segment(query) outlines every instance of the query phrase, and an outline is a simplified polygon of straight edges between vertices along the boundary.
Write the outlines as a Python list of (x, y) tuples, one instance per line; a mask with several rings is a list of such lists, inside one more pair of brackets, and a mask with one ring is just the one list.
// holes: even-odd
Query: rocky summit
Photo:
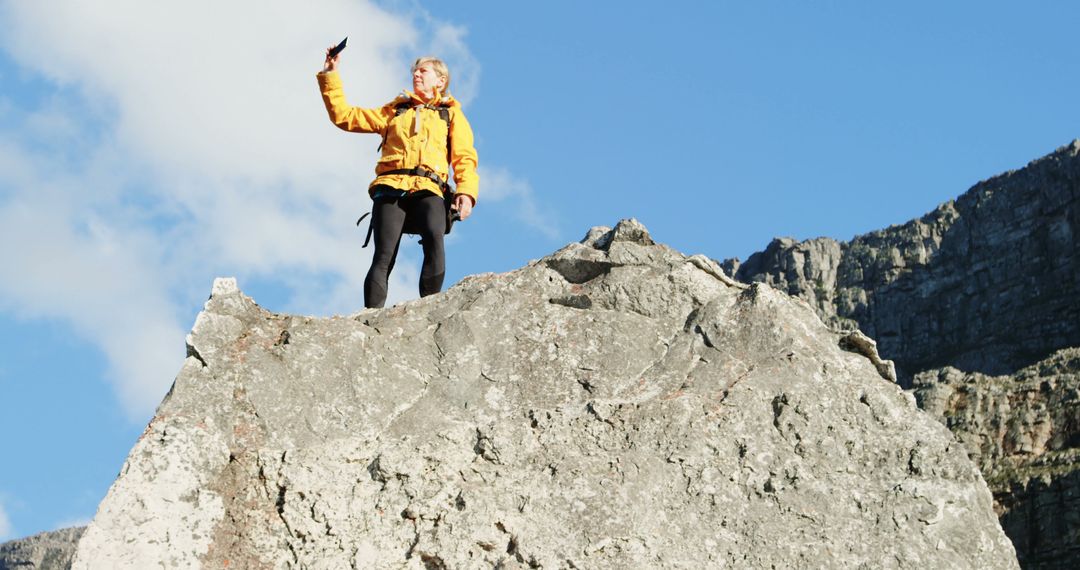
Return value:
[(73, 568), (793, 568), (1016, 568), (1016, 554), (997, 521), (987, 485), (954, 436), (887, 377), (890, 370), (867, 337), (830, 331), (807, 303), (763, 285), (737, 284), (706, 256), (686, 256), (654, 242), (644, 227), (632, 220), (590, 231), (586, 238), (512, 273), (475, 275), (439, 295), (346, 317), (320, 318), (272, 314), (243, 294), (232, 280), (218, 280), (188, 339), (188, 356), (171, 390), (130, 455), (78, 547)]

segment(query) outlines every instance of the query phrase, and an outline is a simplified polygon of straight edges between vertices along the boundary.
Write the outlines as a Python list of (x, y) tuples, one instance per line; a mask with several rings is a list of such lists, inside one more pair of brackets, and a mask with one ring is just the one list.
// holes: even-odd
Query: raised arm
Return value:
[(317, 76), (324, 103), (331, 121), (341, 129), (352, 132), (373, 133), (382, 133), (393, 116), (393, 111), (385, 108), (363, 108), (350, 106), (347, 102), (338, 72), (320, 72)]
[(337, 68), (340, 54), (333, 58), (329, 57), (329, 48), (323, 69), (317, 76), (320, 89), (330, 120), (341, 129), (352, 132), (373, 133), (382, 133), (393, 115), (385, 107), (370, 109), (350, 106), (347, 102)]

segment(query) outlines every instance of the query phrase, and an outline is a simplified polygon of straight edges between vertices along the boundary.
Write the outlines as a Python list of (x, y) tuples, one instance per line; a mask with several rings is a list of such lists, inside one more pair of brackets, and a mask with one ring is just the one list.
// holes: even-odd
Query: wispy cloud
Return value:
[(13, 529), (10, 520), (5, 511), (4, 505), (0, 502), (0, 541), (4, 541), (8, 539), (12, 538)]
[(468, 32), (463, 27), (432, 22), (434, 32), (430, 44), (429, 52), (445, 60), (451, 66), (451, 89), (455, 98), (467, 106), (479, 93), (480, 66), (471, 53), (465, 41)]
[[(393, 14), (368, 1), (336, 0), (314, 8), (290, 2), (192, 2), (165, 4), (129, 0), (101, 5), (67, 1), (63, 6), (18, 2), (0, 2), (0, 45), (34, 83), (34, 97), (0, 96), (0, 240), (13, 252), (0, 267), (0, 309), (23, 318), (60, 318), (107, 353), (111, 378), (132, 417), (146, 417), (165, 392), (182, 359), (187, 306), (205, 293), (214, 274), (277, 282), (291, 293), (288, 309), (320, 314), (352, 312), (361, 307), (363, 274), (371, 256), (353, 222), (369, 203), (365, 191), (376, 155), (377, 137), (348, 136), (328, 123), (315, 83), (324, 47), (348, 34), (350, 41), (340, 63), (348, 97), (355, 105), (378, 106), (407, 84), (409, 63), (424, 47), (447, 47), (461, 64), (454, 84), (474, 93), (479, 70), (463, 41), (464, 31), (423, 18)], [(391, 286), (391, 300), (415, 296), (415, 259), (399, 259)], [(14, 95), (20, 79), (4, 77)], [(50, 93), (40, 97), (42, 82)]]
[(545, 236), (553, 239), (558, 237), (559, 229), (556, 220), (549, 210), (539, 205), (534, 192), (528, 181), (517, 177), (506, 169), (501, 167), (491, 168), (480, 167), (479, 172), (483, 187), (481, 198), (484, 202), (495, 202), (502, 208), (510, 210), (512, 216), (522, 223)]
[(53, 527), (57, 529), (62, 529), (76, 527), (87, 527), (92, 521), (92, 517), (82, 517), (78, 518), (71, 518), (62, 520)]

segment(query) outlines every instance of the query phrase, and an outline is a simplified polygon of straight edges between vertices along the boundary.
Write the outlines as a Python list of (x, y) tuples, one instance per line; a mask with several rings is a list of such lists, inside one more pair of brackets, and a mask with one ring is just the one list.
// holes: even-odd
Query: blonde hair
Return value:
[(445, 78), (446, 81), (443, 90), (444, 91), (449, 90), (450, 80), (450, 75), (447, 65), (440, 59), (433, 56), (424, 56), (417, 59), (414, 63), (410, 71), (411, 72), (415, 72), (422, 64), (430, 64), (433, 70), (441, 77)]

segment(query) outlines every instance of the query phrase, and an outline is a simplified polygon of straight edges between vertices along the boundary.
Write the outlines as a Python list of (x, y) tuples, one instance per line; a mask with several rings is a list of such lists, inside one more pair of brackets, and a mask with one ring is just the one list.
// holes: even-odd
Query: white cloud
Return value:
[(92, 517), (79, 517), (75, 518), (71, 518), (62, 520), (53, 527), (56, 529), (63, 529), (75, 527), (87, 527), (92, 521)]
[(559, 230), (551, 212), (538, 204), (533, 190), (528, 181), (518, 178), (504, 168), (490, 168), (480, 167), (479, 171), (482, 187), (481, 200), (510, 206), (514, 217), (527, 226), (552, 239), (557, 238)]
[(467, 32), (463, 27), (443, 24), (431, 23), (436, 27), (430, 44), (429, 53), (443, 59), (448, 65), (451, 75), (451, 90), (455, 98), (467, 106), (478, 94), (479, 89), (480, 67), (465, 43)]
[(0, 541), (4, 541), (12, 537), (13, 532), (13, 528), (2, 503), (0, 503)]
[[(362, 282), (372, 249), (360, 250), (364, 233), (352, 224), (370, 204), (366, 196), (378, 139), (342, 133), (328, 122), (315, 82), (324, 48), (347, 34), (350, 40), (341, 62), (343, 81), (351, 104), (379, 106), (408, 84), (408, 63), (431, 48), (444, 49), (455, 68), (455, 91), (473, 96), (480, 70), (464, 43), (464, 31), (419, 15), (397, 16), (368, 1), (338, 0), (312, 7), (284, 1), (152, 3), (129, 0), (99, 4), (73, 1), (47, 4), (10, 1), (0, 3), (0, 46), (30, 74), (56, 86), (54, 93), (29, 104), (0, 98), (0, 112), (9, 117), (0, 129), (0, 242), (17, 245), (0, 266), (0, 309), (23, 318), (61, 318), (103, 349), (110, 363), (110, 377), (132, 417), (146, 417), (164, 394), (183, 357), (184, 315), (191, 299), (205, 295), (213, 275), (269, 279), (288, 287), (293, 297), (288, 309), (320, 314), (357, 311), (362, 304)], [(391, 282), (391, 301), (415, 297), (416, 258), (401, 256)]]
[(7, 205), (0, 212), (0, 242), (22, 244), (10, 250), (0, 272), (6, 308), (24, 317), (60, 317), (68, 319), (82, 335), (99, 343), (109, 358), (111, 378), (117, 382), (121, 398), (130, 410), (148, 410), (157, 404), (181, 362), (183, 330), (178, 326), (175, 313), (167, 297), (168, 288), (161, 282), (162, 268), (153, 266), (155, 237), (138, 231), (117, 231), (92, 218), (84, 232), (74, 229), (75, 221), (47, 199)]

